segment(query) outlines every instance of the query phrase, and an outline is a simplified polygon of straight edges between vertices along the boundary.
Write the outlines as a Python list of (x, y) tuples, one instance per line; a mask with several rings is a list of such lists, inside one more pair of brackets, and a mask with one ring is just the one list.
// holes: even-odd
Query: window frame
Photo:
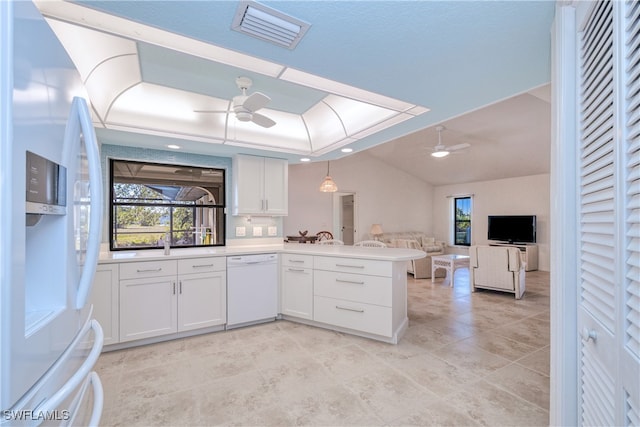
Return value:
[[(218, 247), (226, 245), (226, 225), (227, 221), (226, 194), (227, 192), (226, 169), (221, 167), (186, 165), (174, 163), (166, 163), (141, 160), (135, 160), (116, 158), (109, 158), (109, 175), (108, 179), (109, 189), (108, 212), (109, 220), (108, 230), (109, 236), (109, 251), (146, 250), (160, 249), (160, 246), (132, 246), (114, 247), (114, 232), (115, 210), (115, 206), (143, 206), (169, 208), (169, 233), (185, 232), (182, 230), (173, 230), (173, 223), (174, 210), (177, 208), (190, 208), (195, 214), (195, 210), (204, 208), (217, 209), (222, 217), (220, 221), (221, 225), (216, 231), (220, 238), (219, 243), (203, 244), (192, 244), (184, 245), (170, 244), (171, 249), (202, 247)], [(214, 170), (222, 173), (222, 179), (223, 197), (215, 203), (192, 205), (181, 203), (172, 203), (132, 202), (114, 203), (114, 164), (117, 162), (126, 162), (160, 166), (179, 167), (183, 167)]]
[[(457, 196), (453, 197), (452, 222), (452, 242), (454, 246), (462, 246), (467, 247), (471, 246), (472, 219), (473, 215), (472, 213), (473, 207), (473, 200), (472, 196)], [(469, 206), (468, 220), (459, 220), (457, 216), (458, 202), (464, 200), (468, 200)], [(462, 242), (458, 242), (457, 233), (458, 233), (458, 225), (462, 223), (468, 223), (468, 232), (466, 237), (468, 241)]]

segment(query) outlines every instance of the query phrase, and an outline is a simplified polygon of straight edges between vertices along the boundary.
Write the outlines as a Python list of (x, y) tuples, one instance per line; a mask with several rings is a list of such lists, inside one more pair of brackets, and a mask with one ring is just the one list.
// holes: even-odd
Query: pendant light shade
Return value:
[(322, 192), (334, 192), (338, 191), (338, 189), (336, 183), (334, 182), (329, 174), (329, 162), (327, 162), (327, 174), (320, 186), (319, 190)]

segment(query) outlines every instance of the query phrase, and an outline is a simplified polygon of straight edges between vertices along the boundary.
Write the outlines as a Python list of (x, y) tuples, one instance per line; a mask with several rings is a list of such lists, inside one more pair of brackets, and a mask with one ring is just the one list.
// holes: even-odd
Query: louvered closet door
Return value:
[[(578, 324), (581, 341), (579, 346), (580, 418), (582, 425), (606, 426), (621, 425), (639, 425), (638, 340), (640, 335), (638, 273), (639, 214), (638, 175), (638, 70), (638, 2), (602, 2), (584, 2), (580, 7), (591, 7), (584, 23), (579, 38), (579, 154), (579, 271)], [(635, 66), (622, 56), (615, 56), (616, 51), (635, 55)], [(623, 49), (614, 49), (619, 44), (625, 45)]]
[(624, 15), (625, 45), (625, 68), (626, 76), (624, 96), (625, 108), (624, 126), (625, 130), (624, 152), (625, 204), (624, 267), (623, 313), (622, 328), (621, 371), (623, 386), (622, 392), (625, 403), (623, 418), (625, 425), (640, 426), (640, 1), (627, 1)]

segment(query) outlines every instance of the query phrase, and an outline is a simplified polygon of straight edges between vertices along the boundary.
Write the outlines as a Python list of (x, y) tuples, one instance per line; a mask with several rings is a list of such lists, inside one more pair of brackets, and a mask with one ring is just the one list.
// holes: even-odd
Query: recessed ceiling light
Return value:
[(174, 149), (176, 150), (182, 148), (178, 145), (172, 144), (167, 145), (167, 148)]
[(341, 152), (345, 153), (349, 153), (353, 152), (353, 149), (351, 148), (343, 148), (342, 147)]
[(303, 162), (309, 162), (310, 160), (310, 158), (308, 158), (304, 157), (306, 158), (301, 158), (300, 161)]

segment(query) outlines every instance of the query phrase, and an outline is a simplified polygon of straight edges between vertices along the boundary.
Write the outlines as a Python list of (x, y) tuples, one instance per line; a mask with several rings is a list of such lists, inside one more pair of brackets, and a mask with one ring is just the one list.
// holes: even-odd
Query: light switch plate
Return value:
[(235, 233), (237, 237), (241, 237), (246, 236), (246, 227), (242, 226), (237, 226), (236, 229), (236, 233)]
[(269, 226), (268, 229), (268, 236), (277, 236), (277, 226)]
[(262, 227), (253, 227), (253, 236), (262, 236)]

